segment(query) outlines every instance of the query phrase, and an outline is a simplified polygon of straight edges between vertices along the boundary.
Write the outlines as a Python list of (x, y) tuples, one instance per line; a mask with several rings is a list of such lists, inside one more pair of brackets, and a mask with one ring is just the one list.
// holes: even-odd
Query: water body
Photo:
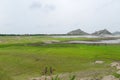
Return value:
[(69, 41), (65, 43), (67, 43), (80, 44), (120, 44), (120, 39), (115, 39), (117, 40), (106, 40), (94, 41)]
[(120, 35), (116, 35), (112, 36), (114, 35), (109, 35), (99, 36), (87, 35), (83, 35), (79, 36), (78, 34), (78, 36), (76, 35), (74, 36), (51, 36), (54, 38), (96, 38), (109, 37), (120, 37)]
[(93, 36), (89, 35), (86, 35), (82, 36), (51, 36), (54, 38), (83, 38), (81, 37), (86, 38), (99, 38), (99, 36)]

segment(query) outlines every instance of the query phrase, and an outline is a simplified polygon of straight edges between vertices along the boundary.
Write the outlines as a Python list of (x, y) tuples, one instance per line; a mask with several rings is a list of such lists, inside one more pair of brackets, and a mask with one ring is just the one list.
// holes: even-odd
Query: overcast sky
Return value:
[(0, 33), (15, 33), (19, 34), (23, 33), (38, 33), (36, 34), (43, 33), (66, 33), (69, 31), (80, 28), (81, 29), (87, 32), (91, 33), (95, 31), (95, 30), (106, 29), (110, 30), (112, 32), (116, 31), (120, 31), (120, 0), (0, 0)]

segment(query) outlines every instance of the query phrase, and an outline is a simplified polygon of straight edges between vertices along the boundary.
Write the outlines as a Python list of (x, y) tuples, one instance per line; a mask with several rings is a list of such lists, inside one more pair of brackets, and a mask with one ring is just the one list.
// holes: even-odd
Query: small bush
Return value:
[(74, 74), (71, 78), (70, 76), (70, 80), (75, 80), (76, 76)]
[(61, 80), (58, 76), (58, 75), (54, 78), (51, 79), (53, 80)]
[(114, 73), (113, 74), (116, 78), (120, 78), (120, 74)]

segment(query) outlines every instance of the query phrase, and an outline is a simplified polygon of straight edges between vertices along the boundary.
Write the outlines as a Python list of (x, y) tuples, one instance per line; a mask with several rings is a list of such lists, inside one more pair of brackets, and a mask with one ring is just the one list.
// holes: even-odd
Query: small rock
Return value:
[(40, 76), (42, 77), (32, 78), (28, 80), (51, 80), (51, 76)]
[(113, 62), (112, 64), (111, 62), (111, 67), (116, 67), (117, 70), (120, 70), (120, 63), (118, 62)]
[(43, 43), (48, 44), (52, 44), (52, 42), (50, 41), (46, 41)]
[(120, 63), (116, 62), (112, 62), (114, 63), (111, 63), (111, 67), (115, 67), (119, 65), (120, 65)]
[(107, 75), (109, 76), (105, 76), (101, 79), (104, 80), (120, 80), (114, 77), (116, 76), (111, 75)]
[(57, 40), (48, 40), (43, 42), (43, 43), (48, 44), (57, 43), (61, 42)]
[(89, 78), (83, 78), (77, 80), (92, 80), (92, 78), (88, 77)]
[(120, 70), (115, 73), (120, 74)]
[(42, 80), (39, 78), (32, 78), (29, 80)]
[(120, 70), (120, 65), (116, 66), (116, 69), (119, 70)]
[(95, 61), (95, 64), (103, 64), (105, 62), (103, 61)]

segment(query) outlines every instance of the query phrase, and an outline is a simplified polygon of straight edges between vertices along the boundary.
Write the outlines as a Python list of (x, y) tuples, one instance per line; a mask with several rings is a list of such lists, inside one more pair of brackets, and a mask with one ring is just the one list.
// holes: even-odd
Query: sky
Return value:
[(112, 32), (119, 31), (120, 31), (120, 0), (0, 0), (0, 33), (3, 34), (54, 34), (58, 33), (61, 34), (66, 33), (72, 30), (77, 29), (81, 29), (89, 33), (93, 33), (94, 31), (103, 29), (107, 29)]

